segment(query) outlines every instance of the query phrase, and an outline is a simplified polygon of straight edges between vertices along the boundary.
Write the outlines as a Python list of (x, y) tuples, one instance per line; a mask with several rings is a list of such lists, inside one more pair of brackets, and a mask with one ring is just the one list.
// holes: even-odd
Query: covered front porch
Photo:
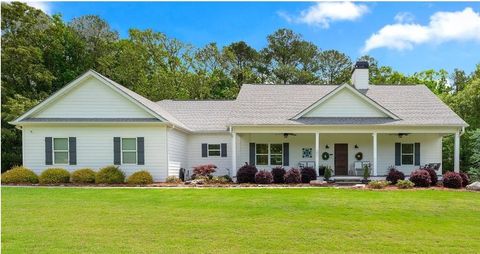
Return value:
[[(288, 168), (314, 167), (321, 174), (323, 167), (331, 167), (334, 178), (357, 178), (363, 176), (363, 165), (370, 165), (370, 175), (374, 178), (381, 178), (387, 176), (389, 167), (393, 166), (408, 175), (414, 170), (425, 164), (442, 162), (442, 137), (453, 132), (428, 132), (426, 130), (414, 132), (380, 131), (369, 132), (358, 128), (352, 128), (349, 132), (339, 129), (337, 133), (332, 129), (313, 132), (291, 132), (287, 131), (274, 133), (256, 132), (232, 132), (232, 144), (233, 150), (232, 166), (235, 170), (246, 163), (257, 165), (258, 169), (270, 169), (277, 166)], [(459, 138), (460, 134), (458, 130), (455, 134), (455, 172), (459, 167)], [(440, 176), (442, 171), (440, 166), (438, 172)]]

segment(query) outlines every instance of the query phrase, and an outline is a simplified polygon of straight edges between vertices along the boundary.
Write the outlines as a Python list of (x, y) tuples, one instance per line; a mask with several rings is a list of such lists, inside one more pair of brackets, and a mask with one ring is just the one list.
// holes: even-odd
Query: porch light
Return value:
[(357, 144), (355, 144), (354, 148), (357, 149), (359, 148)]
[(329, 149), (329, 146), (327, 145), (326, 144), (325, 149)]

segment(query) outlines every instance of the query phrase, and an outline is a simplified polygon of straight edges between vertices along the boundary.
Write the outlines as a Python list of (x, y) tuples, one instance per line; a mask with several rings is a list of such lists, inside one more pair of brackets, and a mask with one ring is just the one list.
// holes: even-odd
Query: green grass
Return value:
[(410, 191), (374, 191), (335, 189), (88, 189), (66, 188), (23, 188), (3, 187), (2, 192), (2, 253), (308, 253), (474, 253), (480, 251), (480, 193), (430, 190)]

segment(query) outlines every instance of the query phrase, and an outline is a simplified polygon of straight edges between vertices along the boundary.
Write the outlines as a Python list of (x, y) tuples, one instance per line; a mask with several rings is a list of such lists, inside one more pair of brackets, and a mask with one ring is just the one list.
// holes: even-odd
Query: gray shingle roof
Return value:
[(160, 122), (160, 120), (156, 118), (26, 118), (21, 122), (40, 122), (44, 123), (53, 122), (122, 122), (126, 122), (124, 123), (131, 122)]
[(228, 123), (229, 116), (232, 110), (235, 101), (194, 101), (196, 100), (188, 101), (182, 101), (164, 100), (156, 103), (175, 116), (179, 120), (191, 129), (191, 130), (200, 132), (203, 131), (207, 132), (210, 131), (226, 131)]
[(244, 85), (239, 94), (228, 124), (249, 125), (255, 124), (264, 125), (288, 125), (323, 124), (327, 125), (340, 124), (370, 124), (393, 125), (454, 125), (463, 126), (467, 124), (424, 85), (371, 85), (368, 89), (361, 92), (400, 118), (400, 120), (380, 120), (376, 118), (350, 118), (346, 119), (330, 118), (321, 118), (290, 120), (297, 114), (339, 86), (333, 85)]

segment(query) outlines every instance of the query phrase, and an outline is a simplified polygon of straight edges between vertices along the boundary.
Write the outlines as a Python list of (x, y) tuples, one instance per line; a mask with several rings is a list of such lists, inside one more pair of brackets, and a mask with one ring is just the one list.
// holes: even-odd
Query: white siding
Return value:
[[(23, 164), (37, 173), (41, 173), (45, 169), (51, 167), (62, 167), (72, 171), (79, 168), (90, 167), (96, 170), (102, 167), (113, 164), (113, 137), (144, 137), (145, 143), (145, 165), (120, 165), (120, 168), (128, 175), (132, 174), (133, 172), (146, 169), (151, 173), (155, 181), (162, 181), (166, 178), (167, 172), (166, 127), (160, 126), (122, 126), (116, 125), (94, 126), (24, 126), (23, 135)], [(45, 137), (76, 137), (77, 143), (77, 165), (45, 165)]]
[(387, 117), (387, 115), (372, 105), (364, 99), (360, 97), (353, 92), (345, 88), (340, 91), (331, 97), (322, 102), (321, 104), (304, 115), (304, 117)]
[(153, 118), (153, 116), (140, 107), (100, 81), (94, 78), (89, 78), (70, 91), (53, 102), (40, 112), (36, 113), (33, 117), (44, 118), (130, 118)]
[[(388, 167), (395, 164), (395, 142), (412, 143), (419, 142), (421, 151), (420, 156), (421, 159), (420, 164), (437, 163), (442, 161), (442, 136), (439, 134), (411, 134), (400, 139), (397, 134), (378, 134), (378, 175), (386, 175)], [(291, 167), (298, 167), (299, 161), (315, 161), (315, 135), (313, 134), (297, 134), (297, 136), (290, 136), (286, 139), (280, 134), (238, 134), (239, 138), (237, 142), (237, 168), (249, 161), (249, 143), (283, 143), (288, 142), (290, 147), (289, 151), (290, 155), (289, 161)], [(328, 160), (324, 160), (320, 157), (320, 165), (329, 166), (334, 167), (334, 147), (335, 143), (348, 143), (348, 161), (350, 170), (354, 168), (355, 154), (359, 152), (363, 152), (363, 161), (368, 161), (373, 162), (373, 138), (371, 134), (328, 134), (320, 133), (320, 156), (323, 152), (327, 152), (332, 155)], [(408, 176), (412, 170), (419, 168), (419, 166), (410, 165), (406, 166), (396, 166)], [(302, 148), (312, 148), (313, 152), (312, 158), (302, 158)], [(270, 166), (259, 166), (260, 169), (270, 169)], [(357, 150), (355, 144), (359, 147)], [(328, 150), (325, 145), (329, 146)]]
[(187, 169), (187, 135), (183, 132), (179, 131), (175, 129), (168, 129), (168, 138), (167, 136), (168, 142), (168, 176), (179, 176), (179, 171), (181, 167)]
[[(229, 173), (227, 169), (231, 169), (232, 165), (231, 158), (232, 160), (231, 151), (232, 153), (231, 144), (231, 136), (228, 132), (224, 134), (195, 134), (189, 135), (188, 140), (188, 166), (187, 170), (191, 171), (194, 166), (211, 163), (217, 166), (217, 171), (214, 175), (224, 175)], [(227, 157), (202, 157), (201, 143), (216, 144), (227, 143)]]

